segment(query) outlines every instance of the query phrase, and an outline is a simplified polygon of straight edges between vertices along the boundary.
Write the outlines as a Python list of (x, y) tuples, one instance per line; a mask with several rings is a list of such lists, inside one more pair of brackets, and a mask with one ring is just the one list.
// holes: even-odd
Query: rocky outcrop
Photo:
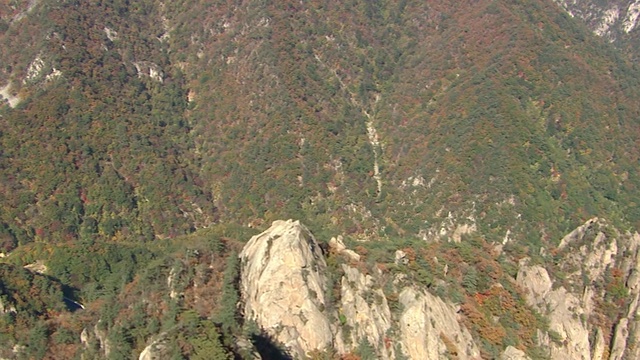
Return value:
[[(640, 268), (640, 234), (622, 234), (602, 220), (591, 221), (590, 229), (572, 242), (565, 260), (560, 268), (568, 272), (567, 279), (573, 289), (573, 293), (581, 298), (581, 307), (573, 308), (574, 316), (589, 319), (596, 310), (593, 304), (605, 302), (611, 295), (606, 292), (616, 292), (618, 298), (622, 297), (626, 298), (626, 309), (622, 310), (624, 315), (615, 322), (610, 330), (613, 335), (609, 344), (604, 345), (604, 340), (600, 340), (603, 334), (598, 335), (599, 328), (589, 329), (593, 342), (592, 347), (593, 351), (592, 358), (597, 358), (598, 353), (607, 354), (599, 348), (609, 347), (609, 359), (635, 359), (640, 358), (640, 350), (637, 345), (640, 341), (640, 318), (638, 312), (638, 302), (640, 291), (638, 284), (638, 275)], [(581, 294), (576, 290), (582, 290)], [(584, 314), (580, 313), (583, 309)]]
[(13, 94), (11, 90), (11, 82), (0, 89), (0, 106), (2, 105), (3, 101), (6, 101), (9, 106), (9, 107), (13, 108), (19, 104), (21, 100), (18, 96)]
[[(407, 284), (394, 283), (394, 291), (398, 296), (400, 311), (392, 313), (386, 296), (381, 287), (384, 282), (384, 273), (377, 268), (364, 270), (361, 263), (356, 266), (359, 255), (345, 247), (341, 238), (333, 238), (329, 243), (332, 254), (342, 255), (347, 262), (340, 265), (343, 274), (339, 281), (340, 299), (336, 304), (327, 304), (325, 297), (327, 280), (324, 275), (327, 271), (325, 260), (316, 240), (305, 226), (296, 221), (275, 221), (268, 230), (252, 238), (239, 255), (242, 263), (240, 283), (245, 319), (254, 321), (270, 336), (285, 347), (294, 359), (302, 359), (312, 351), (333, 348), (340, 354), (352, 353), (362, 344), (371, 344), (378, 359), (395, 359), (401, 353), (410, 359), (430, 360), (443, 358), (447, 356), (468, 359), (480, 358), (480, 353), (469, 332), (459, 321), (455, 307), (438, 297)], [(329, 305), (337, 311), (327, 311)]]
[(153, 341), (146, 347), (142, 351), (139, 356), (139, 360), (157, 360), (166, 359), (169, 355), (167, 352), (167, 348), (166, 341), (161, 333), (161, 336)]
[(25, 265), (24, 268), (34, 273), (39, 274), (46, 274), (48, 269), (43, 260), (37, 260), (36, 262), (29, 264)]
[(343, 236), (337, 236), (339, 237), (334, 237), (329, 241), (329, 245), (330, 249), (336, 253), (344, 256), (350, 260), (355, 262), (360, 261), (361, 256), (354, 251), (349, 249), (348, 250), (343, 241)]
[(410, 359), (442, 359), (448, 356), (460, 359), (472, 359), (480, 357), (480, 353), (468, 330), (459, 324), (455, 308), (438, 297), (425, 292), (421, 292), (408, 286), (400, 294), (399, 299), (404, 308), (400, 318), (400, 324), (401, 342), (403, 351)]
[(592, 218), (569, 233), (569, 234), (565, 235), (558, 246), (558, 249), (561, 250), (565, 248), (569, 245), (573, 243), (577, 242), (583, 239), (587, 233), (593, 230), (595, 224), (597, 224), (598, 218)]
[(262, 233), (253, 237), (246, 245), (240, 255), (242, 263), (241, 270), (241, 289), (245, 318), (254, 321), (271, 336), (286, 347), (294, 358), (303, 358), (307, 352), (317, 349), (322, 350), (332, 345), (333, 335), (330, 319), (325, 312), (326, 263), (316, 240), (306, 227), (297, 221), (275, 221), (269, 229)]
[(523, 351), (513, 347), (514, 346), (508, 346), (505, 350), (500, 357), (500, 360), (530, 360)]
[(636, 0), (617, 0), (601, 2), (597, 2), (592, 0), (554, 0), (560, 5), (572, 16), (579, 18), (584, 21), (587, 25), (596, 35), (601, 36), (612, 42), (623, 39), (638, 27), (638, 20), (640, 17), (640, 1)]
[[(85, 350), (93, 351), (94, 348), (99, 351), (101, 357), (108, 358), (111, 352), (111, 346), (110, 342), (108, 338), (108, 333), (106, 329), (102, 329), (103, 326), (101, 326), (102, 320), (99, 320), (98, 323), (93, 326), (93, 328), (84, 328), (81, 333), (80, 336), (81, 343)], [(88, 359), (92, 357), (86, 356), (86, 354), (82, 354), (82, 359)]]
[(551, 310), (549, 328), (561, 337), (559, 342), (552, 342), (551, 347), (551, 359), (583, 359), (587, 360), (591, 359), (589, 336), (589, 331), (584, 320), (583, 321), (585, 312), (581, 305), (580, 299), (573, 294), (567, 291), (563, 286), (551, 292), (550, 292), (544, 304)]
[(409, 263), (409, 259), (407, 257), (407, 253), (402, 250), (397, 250), (395, 253), (395, 258), (394, 263), (397, 265), (406, 265)]
[(524, 259), (520, 261), (520, 267), (518, 272), (516, 282), (523, 288), (527, 290), (525, 296), (528, 304), (535, 307), (543, 302), (546, 296), (552, 289), (552, 281), (546, 269), (538, 265), (528, 266), (528, 259)]
[(138, 77), (147, 77), (151, 79), (160, 83), (163, 83), (164, 79), (164, 73), (160, 67), (156, 64), (152, 62), (146, 61), (142, 61), (138, 62), (132, 62), (138, 73)]
[[(540, 341), (548, 336), (552, 341), (544, 341), (540, 344), (549, 349), (551, 359), (640, 359), (640, 314), (638, 305), (640, 296), (640, 234), (622, 234), (602, 220), (594, 218), (577, 228), (562, 239), (556, 251), (562, 259), (554, 270), (564, 274), (562, 280), (557, 279), (555, 284), (546, 269), (539, 265), (530, 265), (527, 259), (521, 261), (516, 281), (525, 291), (528, 304), (537, 309), (549, 319), (549, 336), (542, 335), (537, 337)], [(606, 304), (614, 295), (619, 304), (628, 304), (617, 314), (623, 314), (617, 320), (610, 318), (606, 329), (611, 335), (606, 341), (602, 324), (588, 320), (606, 316), (599, 313), (598, 304)]]
[(578, 315), (585, 313), (578, 298), (563, 287), (552, 290), (552, 282), (547, 270), (537, 265), (528, 266), (528, 259), (524, 259), (520, 263), (516, 281), (525, 290), (527, 303), (531, 306), (538, 309), (541, 313), (548, 315), (550, 321), (549, 328), (560, 338), (549, 344), (552, 359), (591, 359), (589, 337), (589, 332)]
[(335, 338), (339, 341), (346, 337), (348, 345), (340, 346), (340, 342), (336, 343), (340, 353), (347, 353), (350, 347), (358, 345), (365, 339), (377, 349), (379, 358), (384, 359), (393, 359), (392, 339), (385, 337), (392, 325), (391, 313), (385, 295), (381, 289), (375, 287), (374, 278), (370, 275), (364, 275), (357, 269), (347, 265), (342, 265), (344, 275), (341, 280), (341, 314), (340, 318), (349, 329), (348, 335), (341, 334)]
[(630, 300), (626, 315), (617, 324), (611, 348), (611, 359), (636, 359), (640, 358), (640, 280), (638, 276), (640, 272), (640, 234), (636, 233), (632, 234), (626, 234), (620, 244), (620, 253), (628, 255), (619, 260), (616, 265), (621, 271), (625, 280), (625, 288), (628, 293), (628, 297)]
[(594, 340), (594, 344), (592, 354), (592, 360), (600, 360), (604, 359), (604, 355), (606, 346), (603, 333), (602, 332), (600, 328), (597, 328)]

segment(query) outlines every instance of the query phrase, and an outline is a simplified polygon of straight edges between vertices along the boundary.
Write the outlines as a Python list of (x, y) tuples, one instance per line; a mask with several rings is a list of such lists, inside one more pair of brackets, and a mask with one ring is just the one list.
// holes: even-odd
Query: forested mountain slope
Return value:
[[(558, 236), (587, 217), (604, 213), (632, 224), (638, 221), (635, 167), (637, 156), (637, 69), (548, 2), (518, 3), (482, 2), (457, 6), (445, 1), (426, 4), (408, 2), (335, 5), (320, 3), (163, 4), (152, 2), (115, 2), (41, 3), (21, 18), (6, 16), (3, 37), (4, 79), (23, 100), (17, 109), (6, 109), (2, 119), (4, 204), (11, 204), (2, 214), (6, 237), (27, 243), (37, 237), (50, 239), (83, 236), (154, 238), (185, 233), (219, 220), (247, 223), (300, 214), (314, 223), (368, 236), (422, 233), (425, 238), (469, 217), (495, 238), (507, 233)], [(28, 44), (23, 51), (11, 51), (10, 41)]]
[[(454, 303), (490, 290), (493, 282), (509, 288), (522, 257), (529, 257), (556, 276), (560, 239), (592, 217), (604, 218), (615, 238), (630, 238), (640, 224), (640, 137), (640, 71), (627, 52), (619, 50), (550, 0), (502, 1), (301, 1), (48, 1), (0, 1), (0, 88), (6, 103), (0, 106), (0, 249), (14, 266), (41, 260), (50, 263), (49, 275), (61, 284), (67, 297), (94, 304), (86, 319), (75, 318), (72, 332), (100, 317), (100, 300), (120, 296), (132, 304), (141, 299), (160, 299), (164, 288), (140, 295), (135, 284), (171, 277), (171, 269), (200, 267), (185, 278), (203, 280), (215, 295), (176, 324), (163, 320), (162, 329), (181, 328), (191, 335), (222, 331), (229, 351), (238, 318), (227, 318), (224, 329), (201, 328), (222, 288), (222, 269), (213, 265), (210, 272), (191, 250), (196, 247), (211, 264), (233, 258), (254, 227), (263, 230), (275, 219), (300, 218), (323, 242), (340, 233), (350, 240), (367, 240), (392, 252), (401, 247), (422, 249), (415, 267), (401, 270), (423, 286), (432, 286), (443, 273), (428, 251), (447, 253), (447, 270), (455, 265), (448, 294)], [(510, 344), (536, 354), (532, 331), (516, 339), (496, 340), (480, 346), (485, 354), (496, 354)], [(140, 352), (161, 325), (147, 323), (125, 354)], [(495, 274), (464, 291), (452, 285), (470, 271)], [(95, 334), (119, 328), (127, 310), (113, 308)], [(146, 314), (154, 319), (176, 298), (165, 298)], [(30, 315), (22, 324), (58, 318), (57, 313)], [(183, 338), (175, 353), (193, 354)], [(200, 294), (195, 282), (183, 284), (186, 293)], [(615, 323), (612, 318), (600, 327), (610, 336)], [(199, 294), (180, 304), (186, 309), (197, 304)], [(394, 263), (372, 255), (369, 265)], [(490, 259), (489, 263), (473, 263), (471, 254)], [(56, 263), (53, 253), (74, 261)], [(24, 339), (14, 336), (9, 343), (22, 344)], [(519, 289), (509, 295), (524, 301)], [(174, 322), (182, 310), (173, 308)], [(230, 273), (228, 283), (238, 280)]]

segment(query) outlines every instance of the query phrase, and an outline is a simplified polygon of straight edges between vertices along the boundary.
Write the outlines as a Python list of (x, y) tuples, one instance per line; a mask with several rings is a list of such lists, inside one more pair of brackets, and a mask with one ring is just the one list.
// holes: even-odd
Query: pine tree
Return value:
[(232, 333), (238, 329), (239, 318), (237, 305), (239, 301), (239, 296), (237, 286), (239, 274), (239, 263), (237, 254), (234, 250), (229, 256), (227, 260), (227, 265), (223, 277), (222, 302), (220, 311), (217, 317), (221, 325), (225, 338), (231, 338)]

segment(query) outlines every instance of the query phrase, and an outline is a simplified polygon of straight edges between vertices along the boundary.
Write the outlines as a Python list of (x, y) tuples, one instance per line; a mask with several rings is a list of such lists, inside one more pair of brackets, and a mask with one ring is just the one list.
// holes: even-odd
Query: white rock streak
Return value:
[(639, 0), (629, 5), (626, 16), (623, 22), (623, 28), (626, 33), (630, 32), (635, 28), (638, 18), (640, 15), (640, 0)]
[(10, 83), (5, 86), (1, 88), (0, 89), (0, 98), (1, 98), (7, 101), (8, 105), (13, 108), (14, 107), (20, 102), (20, 100), (17, 96), (13, 96), (10, 90), (11, 89), (11, 85)]
[(604, 36), (609, 30), (612, 25), (618, 20), (619, 16), (619, 10), (617, 6), (613, 6), (612, 8), (607, 10), (601, 20), (598, 26), (594, 31), (595, 34), (599, 36)]
[[(367, 118), (367, 124), (366, 122), (367, 132), (368, 138), (373, 151), (374, 159), (373, 176), (376, 181), (377, 185), (377, 195), (379, 196), (382, 190), (382, 181), (380, 172), (379, 167), (379, 154), (381, 147), (378, 135), (377, 130), (374, 126), (373, 118), (367, 111), (363, 109), (363, 112)], [(376, 97), (376, 102), (380, 98)]]
[[(377, 196), (380, 195), (382, 188), (382, 181), (379, 164), (379, 158), (382, 147), (379, 140), (378, 132), (374, 125), (374, 117), (357, 99), (354, 95), (348, 88), (337, 73), (335, 69), (328, 67), (316, 53), (315, 56), (316, 60), (324, 67), (331, 71), (332, 73), (338, 81), (343, 91), (349, 94), (350, 101), (355, 107), (360, 109), (367, 119), (366, 125), (369, 142), (372, 147), (374, 157), (373, 172), (373, 176), (377, 184)], [(380, 99), (380, 95), (376, 95), (375, 102), (376, 104)]]

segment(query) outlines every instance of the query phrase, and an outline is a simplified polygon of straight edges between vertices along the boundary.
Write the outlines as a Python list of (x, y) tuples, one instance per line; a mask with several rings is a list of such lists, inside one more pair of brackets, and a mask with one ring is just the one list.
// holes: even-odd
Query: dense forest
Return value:
[[(363, 256), (361, 268), (389, 268), (461, 306), (467, 326), (481, 342), (484, 357), (494, 358), (507, 346), (517, 346), (533, 358), (544, 358), (544, 351), (536, 343), (536, 329), (549, 329), (544, 316), (525, 304), (523, 292), (514, 283), (519, 259), (528, 257), (562, 278), (560, 239), (593, 216), (607, 219), (609, 232), (632, 233), (640, 226), (640, 102), (640, 70), (627, 42), (622, 50), (596, 35), (550, 0), (524, 1), (348, 1), (339, 4), (325, 1), (154, 1), (97, 0), (27, 1), (0, 0), (0, 83), (6, 103), (0, 106), (0, 254), (0, 311), (0, 356), (26, 358), (100, 358), (108, 337), (112, 359), (136, 357), (152, 340), (165, 336), (172, 358), (248, 357), (235, 341), (244, 335), (265, 351), (270, 339), (237, 311), (238, 253), (249, 238), (278, 219), (301, 219), (322, 243), (339, 234)], [(608, 269), (605, 293), (609, 304), (628, 305), (629, 299), (620, 270)], [(623, 312), (603, 303), (597, 306), (611, 342), (613, 323)], [(394, 265), (393, 252), (399, 248), (410, 254), (407, 266)], [(342, 257), (327, 256), (337, 283)], [(365, 344), (349, 355), (367, 359)], [(41, 264), (45, 270), (24, 270), (28, 264)], [(338, 357), (329, 351), (317, 358)]]
[(7, 249), (39, 239), (62, 241), (77, 239), (148, 240), (185, 234), (220, 221), (257, 224), (294, 216), (312, 223), (364, 238), (423, 233), (427, 239), (452, 217), (473, 218), (492, 241), (503, 237), (508, 229), (518, 240), (555, 239), (587, 218), (603, 214), (624, 226), (637, 224), (636, 135), (638, 69), (615, 49), (589, 35), (585, 29), (549, 4), (478, 3), (469, 10), (436, 3), (423, 10), (421, 4), (351, 4), (348, 9), (313, 2), (298, 10), (293, 4), (190, 6), (103, 1), (82, 3), (66, 2), (36, 6), (27, 17), (14, 22), (2, 33), (3, 49), (11, 49), (9, 42), (31, 43), (24, 52), (6, 51), (4, 76), (25, 100), (15, 109), (5, 108), (2, 120), (2, 235)]

